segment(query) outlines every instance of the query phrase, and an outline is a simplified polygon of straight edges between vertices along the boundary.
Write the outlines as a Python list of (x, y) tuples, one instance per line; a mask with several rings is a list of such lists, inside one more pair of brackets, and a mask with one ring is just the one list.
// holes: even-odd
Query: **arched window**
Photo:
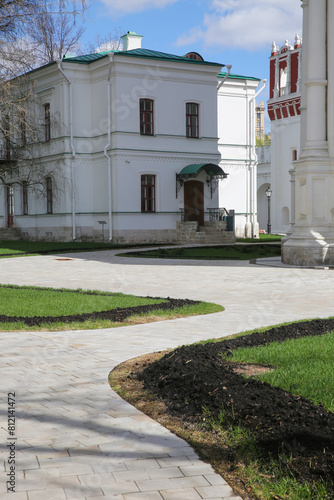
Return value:
[(185, 57), (189, 59), (200, 61), (204, 61), (203, 57), (199, 54), (196, 52), (190, 52), (186, 54)]
[(283, 207), (282, 210), (282, 225), (286, 225), (285, 226), (289, 225), (289, 208), (287, 207)]
[(281, 68), (280, 73), (280, 96), (286, 95), (287, 91), (286, 86), (287, 88), (287, 67), (283, 68)]

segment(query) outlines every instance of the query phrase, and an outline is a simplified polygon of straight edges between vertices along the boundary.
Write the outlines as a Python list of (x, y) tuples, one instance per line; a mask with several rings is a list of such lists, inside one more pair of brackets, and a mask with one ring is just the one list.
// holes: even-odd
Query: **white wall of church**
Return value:
[(290, 230), (291, 214), (291, 186), (289, 170), (293, 168), (293, 151), (297, 151), (297, 157), (299, 157), (300, 144), (300, 116), (295, 116), (272, 122), (272, 133), (271, 156), (272, 161), (271, 176), (271, 188), (273, 192), (271, 201), (272, 223), (272, 233), (286, 233)]

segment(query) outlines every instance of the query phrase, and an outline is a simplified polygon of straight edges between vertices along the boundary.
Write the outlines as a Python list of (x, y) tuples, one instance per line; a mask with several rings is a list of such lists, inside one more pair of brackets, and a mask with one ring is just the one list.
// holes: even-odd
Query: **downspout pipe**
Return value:
[(257, 171), (256, 173), (257, 157), (255, 151), (255, 100), (259, 94), (263, 91), (266, 85), (266, 79), (261, 79), (262, 86), (249, 101), (250, 111), (249, 110), (250, 120), (250, 135), (249, 139), (250, 149), (250, 169), (251, 173), (250, 178), (250, 206), (251, 218), (253, 237), (255, 237), (255, 223), (257, 206), (256, 199), (256, 185)]
[(110, 81), (111, 77), (111, 65), (113, 61), (114, 55), (112, 52), (109, 57), (109, 66), (107, 84), (107, 97), (108, 119), (107, 144), (104, 148), (104, 155), (107, 159), (108, 169), (108, 201), (109, 223), (109, 237), (108, 241), (111, 242), (113, 237), (112, 210), (112, 186), (111, 163), (111, 158), (109, 154), (108, 155), (108, 150), (111, 144), (111, 85)]
[(231, 71), (232, 65), (224, 65), (222, 66), (227, 68), (227, 72), (225, 76), (222, 81), (218, 84), (217, 90), (219, 90), (221, 87), (225, 82), (229, 76)]
[(76, 155), (73, 138), (73, 92), (72, 83), (66, 75), (62, 67), (62, 59), (57, 61), (58, 68), (61, 73), (69, 86), (69, 96), (70, 118), (70, 145), (72, 154), (71, 157), (71, 174), (72, 194), (71, 192), (72, 198), (72, 237), (73, 241), (76, 241), (76, 224), (75, 219), (76, 215), (75, 210), (75, 174), (74, 167), (75, 155)]

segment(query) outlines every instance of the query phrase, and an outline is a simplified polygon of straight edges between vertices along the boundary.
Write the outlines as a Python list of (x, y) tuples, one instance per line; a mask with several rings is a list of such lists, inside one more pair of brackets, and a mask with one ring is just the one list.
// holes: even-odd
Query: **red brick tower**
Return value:
[(280, 50), (273, 41), (270, 62), (270, 93), (268, 103), (268, 113), (271, 121), (278, 120), (298, 115), (300, 115), (300, 103), (301, 97), (300, 90), (301, 46), (302, 42), (298, 34), (296, 34), (294, 46), (293, 48), (287, 40)]

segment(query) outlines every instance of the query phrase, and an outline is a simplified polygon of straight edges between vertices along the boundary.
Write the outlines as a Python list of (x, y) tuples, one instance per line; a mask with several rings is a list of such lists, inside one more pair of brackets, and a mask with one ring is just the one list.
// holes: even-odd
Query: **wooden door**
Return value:
[(14, 196), (13, 187), (11, 186), (7, 186), (7, 226), (10, 228), (14, 226)]
[(204, 186), (203, 182), (192, 180), (184, 183), (184, 221), (196, 221), (200, 225), (204, 226)]

